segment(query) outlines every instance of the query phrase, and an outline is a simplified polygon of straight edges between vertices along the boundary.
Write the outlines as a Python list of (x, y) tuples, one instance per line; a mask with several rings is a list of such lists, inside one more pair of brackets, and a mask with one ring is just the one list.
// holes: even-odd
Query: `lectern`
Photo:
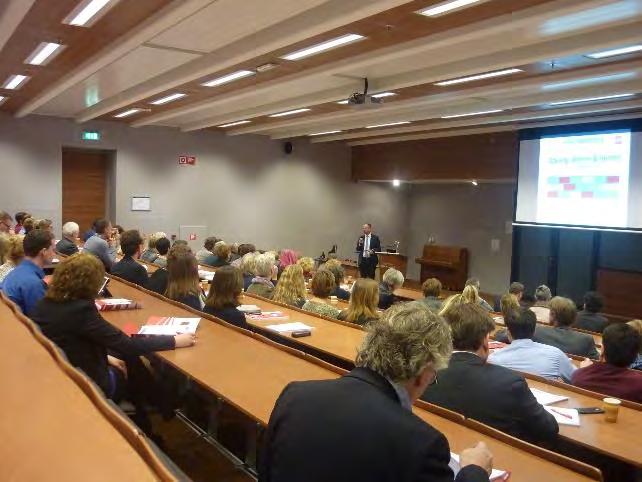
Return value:
[(421, 265), (420, 280), (423, 283), (426, 279), (435, 277), (440, 280), (444, 289), (454, 291), (459, 291), (463, 290), (468, 274), (468, 252), (467, 248), (445, 246), (429, 245), (424, 245), (422, 257), (416, 258), (416, 262)]

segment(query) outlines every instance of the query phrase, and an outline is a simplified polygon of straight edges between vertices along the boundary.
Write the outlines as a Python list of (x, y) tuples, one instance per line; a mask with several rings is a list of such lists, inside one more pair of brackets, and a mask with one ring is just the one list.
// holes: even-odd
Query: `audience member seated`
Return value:
[(584, 302), (583, 309), (577, 315), (576, 322), (572, 325), (576, 328), (597, 333), (602, 333), (609, 323), (607, 318), (600, 314), (599, 314), (603, 307), (604, 301), (602, 295), (597, 292), (589, 291), (584, 296)]
[(635, 402), (642, 403), (642, 373), (635, 370), (630, 370), (629, 366), (636, 360), (640, 351), (642, 339), (638, 331), (627, 323), (616, 323), (606, 327), (603, 333), (603, 352), (600, 361), (586, 367), (578, 369), (573, 375), (572, 380), (573, 385), (609, 396), (615, 397)]
[(242, 303), (239, 300), (243, 287), (243, 282), (240, 270), (232, 266), (224, 266), (216, 271), (216, 274), (210, 285), (208, 296), (205, 303), (204, 312), (212, 315), (234, 325), (242, 328), (249, 329), (245, 316), (237, 307)]
[(0, 267), (0, 288), (2, 285), (4, 280), (7, 276), (23, 259), (25, 255), (23, 244), (24, 235), (13, 235), (7, 238), (0, 236), (0, 243), (3, 247), (5, 251), (2, 256), (5, 260), (3, 264)]
[(146, 287), (148, 280), (148, 273), (144, 266), (137, 261), (140, 256), (143, 243), (143, 240), (138, 230), (130, 230), (124, 232), (121, 238), (121, 246), (124, 257), (112, 267), (112, 274), (142, 287)]
[(555, 437), (558, 431), (558, 426), (554, 417), (538, 404), (522, 375), (504, 367), (488, 363), (490, 334), (494, 329), (494, 324), (488, 312), (477, 305), (466, 303), (452, 308), (443, 315), (451, 328), (454, 351), (447, 368), (438, 372), (437, 383), (429, 387), (422, 396), (424, 400), (457, 412), (517, 437), (532, 441), (542, 441)]
[(165, 233), (161, 232), (155, 232), (157, 233), (150, 234), (148, 240), (147, 244), (147, 248), (141, 253), (140, 259), (144, 261), (149, 263), (153, 263), (158, 258), (159, 254), (156, 248), (156, 244), (159, 239), (167, 237)]
[(37, 221), (32, 217), (28, 217), (23, 220), (23, 230), (25, 235), (32, 231), (32, 230), (36, 229), (36, 225)]
[(378, 307), (385, 310), (397, 301), (394, 292), (403, 286), (404, 280), (403, 274), (399, 271), (393, 268), (388, 268), (383, 275), (382, 281), (379, 285), (379, 302)]
[[(380, 482), (453, 481), (453, 473), (449, 467), (450, 449), (445, 436), (412, 414), (412, 404), (435, 377), (436, 371), (446, 364), (451, 348), (449, 329), (441, 319), (420, 303), (396, 305), (385, 313), (381, 320), (371, 323), (355, 362), (356, 368), (342, 378), (331, 380), (293, 382), (286, 387), (276, 402), (264, 439), (264, 451), (258, 467), (260, 481), (335, 482)], [(492, 460), (484, 444), (478, 444), (475, 448), (462, 450), (460, 460), (462, 468), (454, 481), (487, 482)]]
[(471, 286), (475, 287), (479, 296), (479, 304), (486, 310), (490, 312), (493, 311), (493, 310), (490, 304), (484, 299), (479, 295), (480, 289), (480, 282), (478, 278), (470, 278), (466, 281), (465, 286)]
[(259, 252), (251, 252), (245, 254), (241, 260), (239, 268), (242, 273), (244, 284), (244, 290), (247, 291), (255, 275), (256, 260), (259, 255)]
[[(515, 296), (509, 293), (505, 293), (507, 294), (502, 295), (499, 302), (500, 307), (500, 311), (504, 320), (513, 312), (520, 312), (521, 307)], [(494, 339), (500, 342), (510, 344), (511, 342), (509, 334), (507, 328), (500, 328), (494, 335)]]
[(230, 263), (240, 258), (239, 251), (239, 244), (237, 243), (232, 243), (230, 246), (230, 257), (229, 259)]
[(224, 241), (220, 239), (216, 238), (215, 237), (216, 241), (211, 249), (211, 253), (204, 256), (203, 259), (202, 264), (210, 266), (214, 266), (219, 262), (218, 257), (215, 252), (218, 245), (222, 243), (224, 244)]
[(302, 257), (296, 262), (301, 266), (303, 270), (304, 276), (306, 280), (311, 279), (313, 275), (313, 271), (315, 266), (314, 260), (310, 257)]
[(137, 408), (135, 420), (144, 430), (149, 431), (149, 426), (146, 420), (144, 403), (157, 401), (157, 393), (144, 393), (152, 380), (138, 356), (151, 352), (191, 346), (195, 344), (195, 336), (187, 334), (171, 336), (129, 337), (106, 321), (97, 310), (94, 300), (102, 284), (105, 271), (99, 260), (89, 254), (78, 254), (62, 261), (55, 271), (45, 298), (39, 301), (31, 317), (38, 324), (44, 334), (62, 349), (70, 363), (84, 372), (101, 388), (107, 397), (119, 402), (124, 390)]
[(270, 298), (274, 290), (274, 285), (272, 281), (277, 269), (275, 264), (274, 257), (267, 253), (256, 256), (254, 270), (255, 275), (252, 279), (251, 282), (246, 291), (249, 293), (264, 297), (265, 298)]
[(440, 298), (442, 286), (441, 282), (435, 278), (429, 278), (424, 281), (422, 285), (422, 291), (425, 298), (421, 301), (432, 310), (437, 313), (442, 309), (443, 302)]
[(272, 295), (272, 301), (279, 302), (300, 308), (306, 303), (306, 294), (305, 281), (303, 275), (303, 271), (300, 265), (292, 264), (285, 268), (279, 279)]
[(85, 242), (89, 239), (96, 234), (96, 223), (102, 219), (100, 218), (93, 221), (91, 228), (84, 233), (83, 233), (82, 237), (82, 241)]
[(550, 288), (545, 285), (541, 285), (536, 288), (534, 296), (536, 301), (530, 310), (534, 312), (538, 322), (549, 324), (550, 322), (550, 310), (549, 306), (552, 296)]
[(214, 236), (210, 236), (205, 239), (203, 246), (195, 255), (199, 264), (208, 264), (204, 262), (206, 258), (213, 256), (213, 251), (215, 244), (220, 240)]
[(324, 264), (324, 268), (332, 273), (335, 279), (335, 287), (330, 295), (331, 296), (335, 296), (339, 299), (346, 301), (350, 300), (350, 292), (340, 286), (345, 283), (345, 270), (341, 264), (337, 259), (331, 259)]
[(524, 295), (525, 289), (524, 285), (522, 283), (518, 282), (512, 282), (509, 287), (509, 294), (513, 295), (519, 303), (522, 299)]
[[(642, 345), (636, 359), (630, 366), (631, 369), (642, 370)], [(642, 338), (642, 320), (637, 319), (635, 320), (630, 320), (627, 324), (635, 329), (639, 334)]]
[(338, 319), (348, 322), (363, 325), (371, 321), (379, 318), (379, 314), (377, 310), (379, 294), (378, 285), (376, 281), (368, 278), (358, 278), (355, 282), (351, 293), (349, 307), (339, 313)]
[(12, 216), (8, 213), (4, 211), (0, 211), (0, 235), (6, 236), (10, 235), (13, 231), (12, 226), (13, 228), (13, 220)]
[(63, 225), (62, 230), (62, 239), (57, 242), (56, 247), (56, 251), (61, 254), (69, 256), (73, 255), (79, 251), (77, 246), (76, 241), (79, 235), (79, 225), (74, 222), (68, 222)]
[(589, 334), (576, 331), (571, 328), (577, 314), (576, 307), (573, 301), (567, 298), (557, 296), (552, 299), (550, 303), (550, 321), (552, 326), (550, 327), (540, 325), (535, 328), (534, 341), (557, 347), (565, 353), (595, 359), (599, 357), (593, 337)]
[(305, 303), (301, 309), (332, 318), (338, 318), (340, 310), (332, 305), (328, 304), (330, 294), (333, 290), (335, 286), (334, 275), (330, 272), (326, 270), (318, 270), (315, 274), (312, 280), (311, 285), (312, 298)]
[(223, 241), (220, 241), (215, 244), (213, 252), (215, 259), (207, 258), (205, 263), (214, 267), (220, 267), (224, 266), (229, 265), (229, 263), (231, 252), (231, 247)]
[(117, 243), (112, 237), (112, 225), (110, 221), (105, 219), (101, 219), (95, 222), (95, 226), (96, 234), (87, 240), (84, 245), (84, 251), (92, 254), (101, 260), (107, 272), (111, 272), (112, 267), (116, 260), (117, 250)]
[(466, 303), (463, 298), (462, 294), (455, 294), (450, 296), (445, 300), (439, 313), (440, 316), (444, 316), (444, 315), (455, 307), (460, 305)]
[(2, 287), (6, 296), (19, 306), (25, 315), (30, 317), (38, 301), (44, 297), (46, 290), (44, 279), (45, 274), (43, 268), (50, 264), (55, 255), (53, 234), (49, 231), (37, 230), (32, 230), (24, 237), (23, 246), (25, 257), (5, 278)]
[(202, 310), (203, 304), (200, 295), (201, 291), (198, 270), (198, 264), (195, 257), (188, 245), (179, 244), (172, 247), (169, 252), (167, 262), (167, 285), (164, 295), (168, 298), (187, 305), (198, 310)]
[(282, 249), (279, 254), (278, 275), (280, 277), (282, 272), (289, 266), (297, 263), (298, 259), (298, 256), (294, 250), (288, 249)]
[(247, 254), (255, 252), (256, 250), (255, 245), (247, 243), (239, 244), (238, 251), (238, 258), (231, 262), (231, 266), (232, 265), (241, 269), (241, 265), (243, 257)]
[(42, 219), (38, 220), (35, 227), (36, 229), (47, 230), (53, 233), (53, 222), (49, 219)]
[(154, 260), (153, 264), (160, 267), (165, 268), (167, 265), (167, 255), (171, 245), (170, 239), (164, 237), (157, 240), (156, 243), (155, 248), (159, 256)]
[(31, 217), (31, 214), (27, 212), (19, 212), (15, 214), (15, 218), (16, 226), (15, 224), (13, 233), (16, 234), (25, 234), (24, 232), (23, 225), (23, 221), (27, 218)]
[(478, 293), (477, 288), (473, 285), (466, 285), (461, 293), (463, 302), (478, 305), (483, 307), (481, 303), (482, 300)]
[(553, 346), (534, 342), (533, 337), (537, 323), (536, 316), (531, 310), (521, 308), (518, 312), (509, 313), (505, 320), (511, 340), (511, 344), (490, 354), (487, 362), (522, 372), (531, 373), (552, 380), (562, 380), (569, 383), (575, 367), (566, 355), (559, 349)]

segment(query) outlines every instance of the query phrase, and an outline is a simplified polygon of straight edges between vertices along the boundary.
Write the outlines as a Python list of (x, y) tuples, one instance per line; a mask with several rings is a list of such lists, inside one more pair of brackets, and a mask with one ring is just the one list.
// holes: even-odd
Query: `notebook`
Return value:
[(246, 314), (261, 314), (261, 308), (256, 305), (248, 305), (242, 304), (237, 307), (238, 310), (241, 311)]
[(198, 271), (199, 277), (200, 279), (208, 281), (212, 281), (214, 277), (215, 273), (216, 272), (204, 270), (199, 269)]
[(552, 407), (544, 406), (545, 410), (552, 414), (555, 418), (559, 425), (563, 425), (580, 426), (580, 422), (579, 413), (577, 409), (573, 409), (557, 407)]
[(258, 321), (282, 321), (290, 319), (288, 315), (280, 311), (264, 311), (258, 314), (249, 314), (248, 316), (251, 320)]
[[(506, 481), (509, 480), (510, 472), (502, 470), (493, 469), (488, 479), (492, 482)], [(459, 462), (459, 455), (451, 452), (451, 458), (449, 463), (449, 467), (453, 470), (455, 477), (461, 469)]]
[(142, 308), (142, 304), (138, 302), (126, 299), (112, 298), (101, 299), (95, 300), (95, 304), (98, 311), (110, 311), (114, 310), (135, 309)]
[(270, 325), (266, 326), (266, 328), (275, 331), (279, 333), (290, 332), (302, 330), (311, 330), (314, 328), (301, 322), (293, 322), (289, 323)]
[(561, 401), (568, 400), (568, 397), (565, 396), (552, 394), (535, 388), (530, 388), (530, 389), (539, 404), (543, 405), (547, 405), (560, 402)]
[(139, 335), (175, 335), (183, 333), (195, 334), (197, 328), (201, 318), (188, 318), (152, 316), (148, 319), (146, 324), (141, 327), (137, 333)]

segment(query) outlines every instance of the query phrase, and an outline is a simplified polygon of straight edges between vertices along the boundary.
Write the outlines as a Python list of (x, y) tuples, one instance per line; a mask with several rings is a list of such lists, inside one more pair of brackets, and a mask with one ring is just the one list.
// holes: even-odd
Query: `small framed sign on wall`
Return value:
[(151, 211), (151, 198), (147, 196), (133, 196), (131, 199), (131, 211)]

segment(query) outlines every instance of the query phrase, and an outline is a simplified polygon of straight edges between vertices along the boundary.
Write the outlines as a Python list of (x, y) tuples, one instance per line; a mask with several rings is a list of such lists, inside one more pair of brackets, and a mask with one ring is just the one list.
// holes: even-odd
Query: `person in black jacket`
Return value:
[(421, 397), (425, 401), (441, 406), (486, 424), (517, 437), (531, 441), (544, 441), (557, 437), (558, 425), (554, 417), (539, 404), (531, 392), (523, 376), (505, 367), (486, 363), (489, 353), (489, 335), (494, 331), (494, 323), (488, 312), (476, 304), (468, 303), (453, 306), (441, 314), (451, 326), (454, 350), (458, 350), (451, 357), (448, 368), (438, 372), (438, 383), (429, 387)]
[(239, 300), (243, 287), (243, 282), (241, 271), (235, 267), (228, 265), (218, 269), (210, 285), (208, 296), (205, 303), (204, 312), (209, 314), (242, 328), (249, 329), (244, 313), (236, 308), (241, 304)]
[(118, 402), (124, 389), (137, 407), (138, 422), (144, 430), (147, 423), (143, 408), (144, 390), (148, 384), (149, 377), (138, 357), (149, 352), (192, 346), (195, 342), (195, 336), (187, 334), (172, 336), (158, 336), (143, 338), (130, 338), (105, 320), (97, 310), (94, 299), (103, 282), (105, 270), (102, 264), (94, 255), (81, 253), (62, 261), (55, 270), (53, 278), (45, 297), (37, 305), (31, 317), (45, 335), (61, 348), (72, 365), (82, 370), (102, 389), (106, 396)]
[(462, 451), (460, 460), (462, 468), (455, 478), (448, 464), (450, 459), (449, 445), (445, 436), (412, 413), (412, 403), (434, 379), (437, 369), (445, 364), (451, 351), (450, 332), (444, 321), (422, 304), (410, 303), (395, 306), (386, 312), (382, 319), (369, 323), (367, 336), (357, 355), (355, 369), (343, 377), (332, 380), (294, 382), (288, 385), (281, 394), (272, 413), (264, 439), (265, 445), (258, 464), (260, 482), (412, 482), (421, 481), (448, 482), (487, 482), (493, 458), (483, 443)]
[(374, 279), (378, 262), (377, 252), (381, 252), (381, 245), (379, 237), (372, 233), (372, 226), (369, 222), (363, 225), (363, 234), (358, 239), (356, 249), (358, 256), (358, 265), (361, 277), (364, 277)]
[(604, 298), (600, 293), (593, 291), (589, 291), (584, 296), (583, 310), (577, 313), (577, 317), (573, 325), (573, 327), (597, 333), (602, 333), (609, 323), (608, 319), (600, 313), (604, 305)]
[(111, 274), (143, 287), (147, 287), (148, 277), (147, 271), (144, 266), (137, 261), (140, 255), (143, 243), (143, 239), (138, 230), (129, 230), (122, 233), (120, 245), (124, 255), (122, 259), (115, 264), (112, 268)]
[(68, 222), (63, 225), (62, 230), (63, 237), (56, 245), (56, 251), (64, 255), (71, 256), (79, 251), (77, 246), (76, 241), (79, 235), (79, 227), (77, 223), (73, 222)]

